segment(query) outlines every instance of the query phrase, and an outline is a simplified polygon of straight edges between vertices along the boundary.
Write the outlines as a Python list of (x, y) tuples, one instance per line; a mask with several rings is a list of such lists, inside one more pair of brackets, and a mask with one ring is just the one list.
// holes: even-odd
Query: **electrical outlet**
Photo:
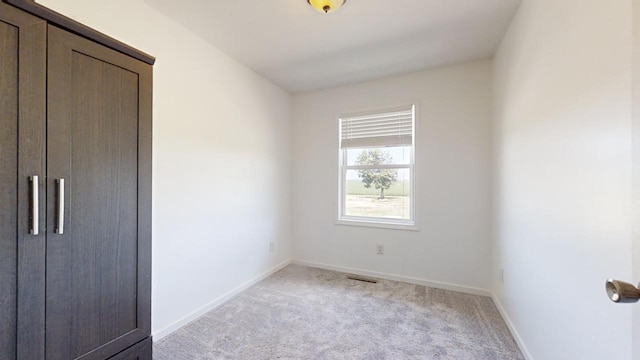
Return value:
[(501, 269), (500, 275), (501, 283), (504, 284), (504, 269)]
[(274, 252), (275, 250), (275, 242), (273, 241), (271, 241), (269, 245), (269, 250), (270, 252)]
[(377, 244), (377, 254), (382, 255), (384, 254), (384, 245), (382, 244)]

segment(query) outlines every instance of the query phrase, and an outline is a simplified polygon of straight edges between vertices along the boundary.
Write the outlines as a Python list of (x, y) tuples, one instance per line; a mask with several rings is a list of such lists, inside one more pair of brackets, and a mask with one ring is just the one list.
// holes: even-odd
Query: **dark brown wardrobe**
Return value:
[(0, 3), (0, 360), (151, 359), (151, 162), (152, 70), (153, 58), (49, 10), (31, 1), (8, 0)]

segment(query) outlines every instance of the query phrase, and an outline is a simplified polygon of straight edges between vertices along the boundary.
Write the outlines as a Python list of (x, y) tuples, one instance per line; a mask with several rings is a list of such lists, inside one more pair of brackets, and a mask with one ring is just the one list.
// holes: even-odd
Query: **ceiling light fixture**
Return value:
[(306, 0), (312, 7), (321, 12), (327, 13), (332, 12), (337, 10), (346, 3), (346, 0)]

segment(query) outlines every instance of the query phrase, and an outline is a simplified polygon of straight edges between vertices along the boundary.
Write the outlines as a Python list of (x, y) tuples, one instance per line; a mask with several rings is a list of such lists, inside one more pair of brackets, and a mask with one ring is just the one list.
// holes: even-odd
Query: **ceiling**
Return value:
[(338, 11), (328, 14), (318, 13), (303, 0), (144, 0), (149, 4), (208, 41), (212, 44), (289, 92), (296, 93), (348, 84), (435, 67), (489, 58), (493, 56), (521, 0), (350, 0)]

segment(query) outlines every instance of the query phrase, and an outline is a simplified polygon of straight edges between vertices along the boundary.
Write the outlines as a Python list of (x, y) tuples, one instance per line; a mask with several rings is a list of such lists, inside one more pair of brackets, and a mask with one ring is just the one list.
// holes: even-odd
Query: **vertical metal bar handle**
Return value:
[(59, 234), (64, 234), (64, 214), (65, 188), (64, 184), (65, 180), (61, 178), (62, 179), (56, 180), (57, 186), (58, 205), (57, 208), (57, 220), (55, 232)]
[(30, 186), (31, 203), (30, 206), (30, 226), (29, 233), (32, 235), (39, 235), (39, 179), (37, 175), (29, 176)]

